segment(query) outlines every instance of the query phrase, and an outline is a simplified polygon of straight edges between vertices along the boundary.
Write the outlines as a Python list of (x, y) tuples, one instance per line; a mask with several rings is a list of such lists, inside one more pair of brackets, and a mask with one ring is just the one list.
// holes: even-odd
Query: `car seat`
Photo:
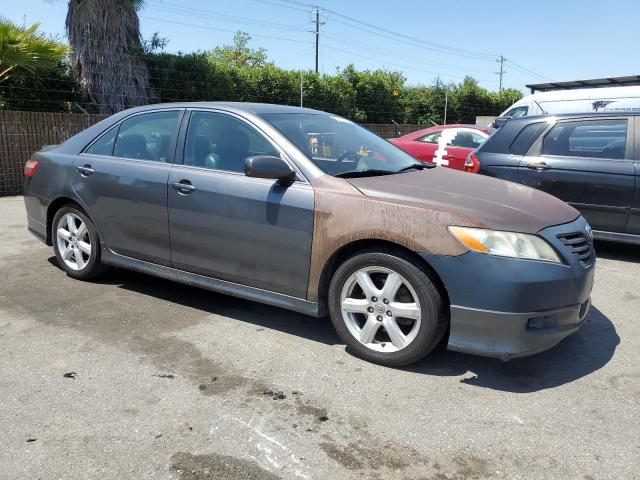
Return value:
[(244, 163), (246, 159), (250, 154), (250, 139), (246, 133), (236, 128), (232, 128), (224, 132), (217, 146), (216, 153), (218, 157), (216, 160), (217, 166), (216, 168), (228, 171), (239, 172), (244, 172)]
[(119, 136), (116, 142), (114, 154), (116, 156), (139, 159), (153, 159), (148, 150), (144, 136), (137, 134), (124, 134), (126, 135)]

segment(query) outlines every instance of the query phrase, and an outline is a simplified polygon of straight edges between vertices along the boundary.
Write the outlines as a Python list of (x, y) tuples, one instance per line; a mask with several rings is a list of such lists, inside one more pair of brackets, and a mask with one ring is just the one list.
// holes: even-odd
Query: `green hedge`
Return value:
[[(438, 124), (443, 122), (445, 95), (448, 95), (448, 123), (474, 123), (476, 115), (497, 115), (523, 95), (517, 90), (509, 89), (497, 94), (481, 87), (469, 76), (460, 84), (444, 84), (437, 82), (429, 86), (407, 86), (401, 73), (382, 70), (357, 71), (352, 65), (332, 75), (281, 69), (272, 65), (257, 67), (231, 67), (213, 62), (204, 52), (187, 54), (145, 53), (151, 81), (161, 101), (248, 101), (296, 105), (300, 105), (300, 77), (303, 76), (303, 102), (304, 106), (342, 115), (362, 123), (385, 123)], [(80, 86), (75, 82), (67, 65), (61, 64), (45, 75), (16, 77), (0, 86), (0, 108), (8, 110), (78, 111), (76, 104), (90, 110), (90, 104), (82, 95)]]

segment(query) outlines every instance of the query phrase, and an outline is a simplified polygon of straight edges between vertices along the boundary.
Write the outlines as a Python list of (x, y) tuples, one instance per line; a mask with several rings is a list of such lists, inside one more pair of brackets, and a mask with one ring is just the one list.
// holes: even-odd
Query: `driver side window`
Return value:
[(230, 115), (215, 112), (195, 111), (191, 113), (186, 136), (185, 147), (184, 164), (201, 167), (232, 172), (243, 172), (246, 158), (257, 155), (280, 156), (276, 148), (260, 133), (250, 125)]

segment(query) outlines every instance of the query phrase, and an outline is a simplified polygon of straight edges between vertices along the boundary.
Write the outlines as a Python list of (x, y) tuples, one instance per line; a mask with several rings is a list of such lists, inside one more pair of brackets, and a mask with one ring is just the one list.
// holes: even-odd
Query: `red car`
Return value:
[(476, 173), (480, 167), (478, 160), (473, 155), (469, 155), (473, 150), (481, 145), (490, 135), (490, 128), (471, 125), (453, 124), (432, 127), (408, 134), (398, 138), (389, 139), (389, 141), (414, 157), (424, 162), (429, 162), (450, 168)]

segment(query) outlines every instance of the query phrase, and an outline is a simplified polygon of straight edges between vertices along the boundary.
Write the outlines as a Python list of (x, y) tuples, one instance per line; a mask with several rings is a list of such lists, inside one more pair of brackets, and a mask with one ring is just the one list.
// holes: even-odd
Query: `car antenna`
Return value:
[(540, 109), (543, 115), (549, 114), (548, 113), (548, 112), (544, 110), (540, 104), (537, 100), (533, 100)]

